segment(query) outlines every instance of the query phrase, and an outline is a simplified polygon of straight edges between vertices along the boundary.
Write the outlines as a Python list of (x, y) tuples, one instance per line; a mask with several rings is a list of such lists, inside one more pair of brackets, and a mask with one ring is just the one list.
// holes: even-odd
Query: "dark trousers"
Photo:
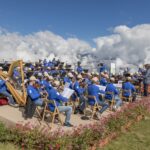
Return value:
[(36, 104), (32, 101), (30, 97), (29, 98), (28, 96), (27, 101), (25, 108), (25, 113), (24, 111), (25, 115), (25, 118), (32, 118), (35, 112), (36, 108)]
[(148, 96), (148, 84), (144, 84), (144, 96)]

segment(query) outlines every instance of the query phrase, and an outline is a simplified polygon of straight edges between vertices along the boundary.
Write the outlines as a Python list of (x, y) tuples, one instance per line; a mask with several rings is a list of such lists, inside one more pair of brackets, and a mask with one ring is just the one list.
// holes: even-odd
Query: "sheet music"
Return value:
[(122, 88), (122, 84), (115, 84), (113, 85), (117, 88)]
[(105, 91), (106, 87), (107, 86), (97, 85), (101, 91)]
[(62, 96), (68, 98), (69, 99), (74, 92), (75, 91), (69, 88), (67, 88), (65, 87), (63, 92), (61, 94)]

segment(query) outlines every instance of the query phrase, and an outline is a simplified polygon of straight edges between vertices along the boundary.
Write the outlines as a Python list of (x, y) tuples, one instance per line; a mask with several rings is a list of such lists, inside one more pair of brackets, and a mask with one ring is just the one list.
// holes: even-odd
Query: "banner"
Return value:
[(110, 73), (114, 75), (115, 75), (116, 71), (116, 64), (115, 63), (111, 63), (110, 69)]

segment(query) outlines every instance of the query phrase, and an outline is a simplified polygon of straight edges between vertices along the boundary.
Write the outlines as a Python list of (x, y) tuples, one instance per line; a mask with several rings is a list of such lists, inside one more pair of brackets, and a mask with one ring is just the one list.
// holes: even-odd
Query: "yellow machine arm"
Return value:
[[(8, 89), (12, 95), (15, 99), (17, 103), (21, 105), (25, 105), (26, 103), (26, 96), (27, 98), (26, 89), (24, 83), (24, 78), (23, 65), (23, 61), (21, 60), (17, 60), (19, 61), (14, 61), (10, 66), (8, 73), (8, 74), (1, 72), (0, 73), (0, 78), (1, 78), (6, 81), (6, 85)], [(20, 87), (22, 88), (20, 89), (19, 90), (19, 91), (16, 89), (15, 88), (11, 82), (5, 80), (8, 78), (11, 80), (13, 75), (13, 71), (15, 68), (16, 67), (20, 67), (21, 83)]]

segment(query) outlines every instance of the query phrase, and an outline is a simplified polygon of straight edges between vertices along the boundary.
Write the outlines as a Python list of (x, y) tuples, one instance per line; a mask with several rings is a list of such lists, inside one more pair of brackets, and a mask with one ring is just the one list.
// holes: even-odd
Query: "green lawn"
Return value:
[(12, 144), (5, 143), (4, 145), (4, 143), (0, 143), (0, 150), (21, 150), (16, 146), (15, 146)]
[(125, 133), (122, 133), (121, 136), (120, 136), (116, 139), (115, 139), (105, 147), (101, 150), (150, 150), (150, 118), (146, 118), (148, 119), (138, 122), (138, 123), (129, 129), (131, 130)]

